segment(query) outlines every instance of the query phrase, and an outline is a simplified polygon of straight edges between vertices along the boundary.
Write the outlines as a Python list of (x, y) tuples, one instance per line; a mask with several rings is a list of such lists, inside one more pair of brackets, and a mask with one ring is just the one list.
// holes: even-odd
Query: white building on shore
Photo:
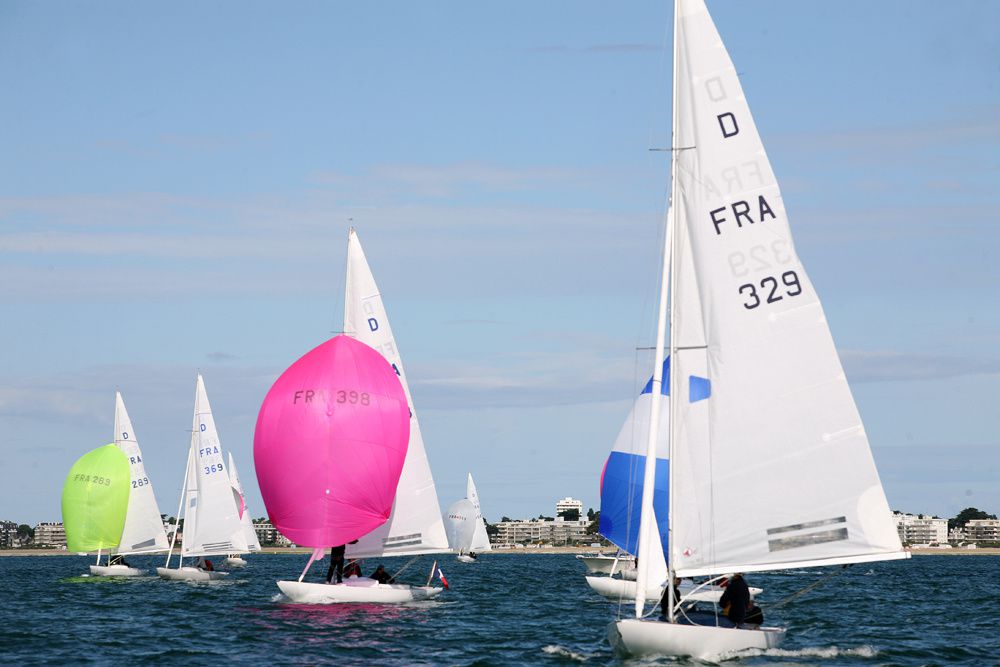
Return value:
[(966, 539), (977, 543), (982, 542), (1000, 542), (1000, 519), (972, 519), (967, 522), (964, 529)]
[(580, 518), (584, 517), (583, 510), (583, 505), (582, 501), (574, 499), (570, 497), (567, 497), (556, 502), (556, 516), (558, 517), (567, 511), (576, 510)]
[(590, 522), (585, 519), (573, 521), (566, 520), (561, 517), (553, 519), (538, 519), (503, 521), (497, 524), (498, 532), (494, 538), (493, 543), (498, 546), (512, 547), (518, 544), (541, 544), (564, 545), (590, 541), (591, 537), (586, 534), (586, 530)]
[(948, 520), (921, 514), (916, 515), (894, 512), (894, 517), (900, 539), (903, 543), (914, 545), (935, 545), (948, 543)]
[(62, 522), (42, 522), (34, 527), (34, 545), (39, 546), (66, 547), (67, 543), (64, 526)]

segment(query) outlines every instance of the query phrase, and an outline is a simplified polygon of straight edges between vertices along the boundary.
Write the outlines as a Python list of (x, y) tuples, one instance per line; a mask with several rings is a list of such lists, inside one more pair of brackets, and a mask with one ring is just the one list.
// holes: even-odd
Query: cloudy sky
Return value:
[[(203, 372), (224, 446), (235, 455), (254, 515), (264, 514), (253, 471), (252, 438), (257, 409), (270, 383), (287, 365), (340, 328), (347, 229), (356, 225), (385, 299), (408, 371), (442, 505), (463, 496), (466, 471), (475, 474), (486, 517), (551, 515), (556, 500), (569, 494), (596, 508), (600, 468), (648, 368), (656, 290), (658, 241), (668, 181), (666, 154), (670, 123), (670, 7), (665, 2), (347, 3), (41, 3), (13, 0), (0, 4), (0, 459), (0, 517), (31, 523), (58, 519), (61, 482), (76, 457), (111, 440), (115, 388), (124, 394), (163, 513), (175, 514), (189, 437), (196, 372)], [(1000, 2), (716, 1), (708, 3), (734, 60), (781, 186), (799, 253), (826, 308), (892, 508), (950, 516), (969, 505), (1000, 513), (1000, 37)]]

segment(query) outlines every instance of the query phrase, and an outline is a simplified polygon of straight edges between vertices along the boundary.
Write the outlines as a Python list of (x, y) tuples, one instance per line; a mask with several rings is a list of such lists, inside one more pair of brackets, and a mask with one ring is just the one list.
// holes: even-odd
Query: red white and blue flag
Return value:
[(448, 583), (440, 568), (437, 568), (437, 575), (445, 589), (449, 589), (450, 588)]

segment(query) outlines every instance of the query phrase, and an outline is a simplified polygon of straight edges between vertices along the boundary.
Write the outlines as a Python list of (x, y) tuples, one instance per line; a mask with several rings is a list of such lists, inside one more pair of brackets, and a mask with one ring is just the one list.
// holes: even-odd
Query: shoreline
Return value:
[[(591, 554), (614, 555), (617, 550), (612, 547), (595, 548), (570, 546), (566, 547), (545, 546), (536, 548), (520, 548), (498, 549), (482, 553), (492, 555), (515, 554)], [(1000, 555), (1000, 548), (992, 548), (962, 549), (914, 548), (909, 551), (914, 556), (940, 555), (963, 556), (993, 556)], [(26, 549), (8, 549), (0, 550), (0, 557), (13, 556), (74, 556), (79, 554), (60, 549)], [(258, 554), (278, 555), (285, 554), (310, 554), (312, 549), (305, 547), (263, 547)]]

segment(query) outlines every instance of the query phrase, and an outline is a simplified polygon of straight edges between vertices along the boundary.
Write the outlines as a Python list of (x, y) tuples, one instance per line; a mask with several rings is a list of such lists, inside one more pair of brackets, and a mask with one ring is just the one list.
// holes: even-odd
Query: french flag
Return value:
[(450, 589), (449, 585), (444, 575), (440, 568), (437, 568), (437, 575), (445, 589)]

